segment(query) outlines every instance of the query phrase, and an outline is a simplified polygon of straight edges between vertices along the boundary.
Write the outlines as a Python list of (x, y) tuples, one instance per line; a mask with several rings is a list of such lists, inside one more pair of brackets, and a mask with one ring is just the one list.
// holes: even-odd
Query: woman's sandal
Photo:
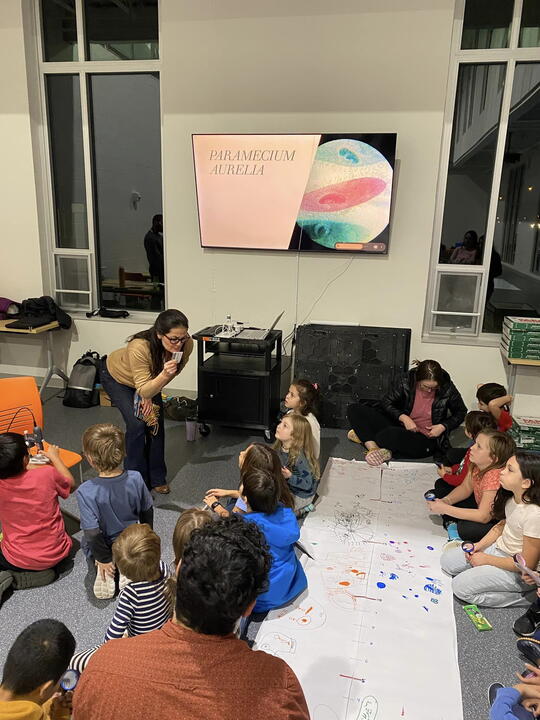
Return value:
[(393, 454), (388, 449), (384, 448), (377, 448), (375, 449), (368, 450), (365, 456), (365, 459), (368, 464), (372, 466), (377, 467), (391, 460)]
[(159, 486), (157, 486), (152, 488), (153, 491), (160, 494), (169, 494), (170, 492), (170, 486), (167, 484)]
[(358, 437), (354, 429), (350, 429), (347, 434), (347, 438), (351, 441), (358, 444), (362, 444), (362, 442)]

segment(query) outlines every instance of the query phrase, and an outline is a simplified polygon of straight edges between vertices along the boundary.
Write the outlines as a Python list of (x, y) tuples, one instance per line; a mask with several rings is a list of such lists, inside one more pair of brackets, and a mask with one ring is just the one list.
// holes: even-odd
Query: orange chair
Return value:
[[(35, 424), (43, 428), (43, 409), (37, 385), (33, 377), (0, 378), (0, 433), (10, 431), (23, 434), (25, 430), (32, 433)], [(79, 464), (80, 479), (82, 482), (81, 455), (72, 451), (60, 449), (60, 456), (65, 465), (69, 468)], [(45, 449), (50, 444), (44, 442)]]

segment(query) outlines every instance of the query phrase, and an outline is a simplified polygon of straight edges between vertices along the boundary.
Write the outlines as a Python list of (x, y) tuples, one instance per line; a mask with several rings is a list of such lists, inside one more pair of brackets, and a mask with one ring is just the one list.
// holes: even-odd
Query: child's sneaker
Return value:
[(496, 698), (496, 697), (498, 690), (504, 687), (501, 683), (497, 682), (493, 682), (490, 686), (488, 690), (488, 699), (490, 707), (492, 706)]
[(98, 569), (93, 587), (93, 591), (96, 598), (101, 599), (109, 599), (114, 597), (115, 593), (115, 577), (107, 574), (105, 575), (105, 579), (102, 579), (101, 574)]
[(534, 635), (536, 630), (540, 627), (540, 608), (536, 602), (533, 602), (525, 614), (516, 619), (513, 625), (513, 630), (519, 637), (529, 637)]
[(131, 581), (128, 577), (120, 573), (119, 576), (119, 591), (122, 591)]
[(455, 539), (451, 540), (447, 540), (449, 541), (444, 545), (443, 550), (444, 551), (454, 547), (461, 547), (462, 543), (461, 539)]

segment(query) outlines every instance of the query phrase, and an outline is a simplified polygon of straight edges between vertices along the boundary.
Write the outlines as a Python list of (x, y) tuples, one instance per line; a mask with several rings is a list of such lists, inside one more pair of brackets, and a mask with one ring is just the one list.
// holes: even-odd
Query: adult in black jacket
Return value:
[(372, 465), (379, 465), (389, 460), (395, 452), (401, 457), (421, 458), (433, 455), (438, 458), (442, 457), (449, 446), (448, 434), (463, 422), (467, 410), (462, 398), (447, 372), (435, 360), (425, 360), (415, 364), (380, 401), (375, 408), (358, 402), (349, 406), (347, 412), (352, 429), (347, 436), (355, 442), (363, 443), (367, 450), (366, 461)]

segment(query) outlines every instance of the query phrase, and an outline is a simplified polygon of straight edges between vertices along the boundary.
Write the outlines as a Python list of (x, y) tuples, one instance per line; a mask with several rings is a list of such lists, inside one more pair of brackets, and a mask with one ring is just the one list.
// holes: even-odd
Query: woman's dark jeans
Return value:
[(135, 389), (117, 382), (110, 374), (106, 366), (106, 361), (102, 360), (100, 366), (100, 382), (103, 387), (121, 413), (126, 425), (125, 439), (126, 445), (126, 452), (125, 469), (139, 471), (149, 489), (167, 484), (167, 471), (164, 455), (164, 414), (161, 393), (154, 396), (153, 402), (159, 406), (159, 421), (157, 433), (154, 437), (145, 422), (137, 418), (134, 414), (134, 401)]

